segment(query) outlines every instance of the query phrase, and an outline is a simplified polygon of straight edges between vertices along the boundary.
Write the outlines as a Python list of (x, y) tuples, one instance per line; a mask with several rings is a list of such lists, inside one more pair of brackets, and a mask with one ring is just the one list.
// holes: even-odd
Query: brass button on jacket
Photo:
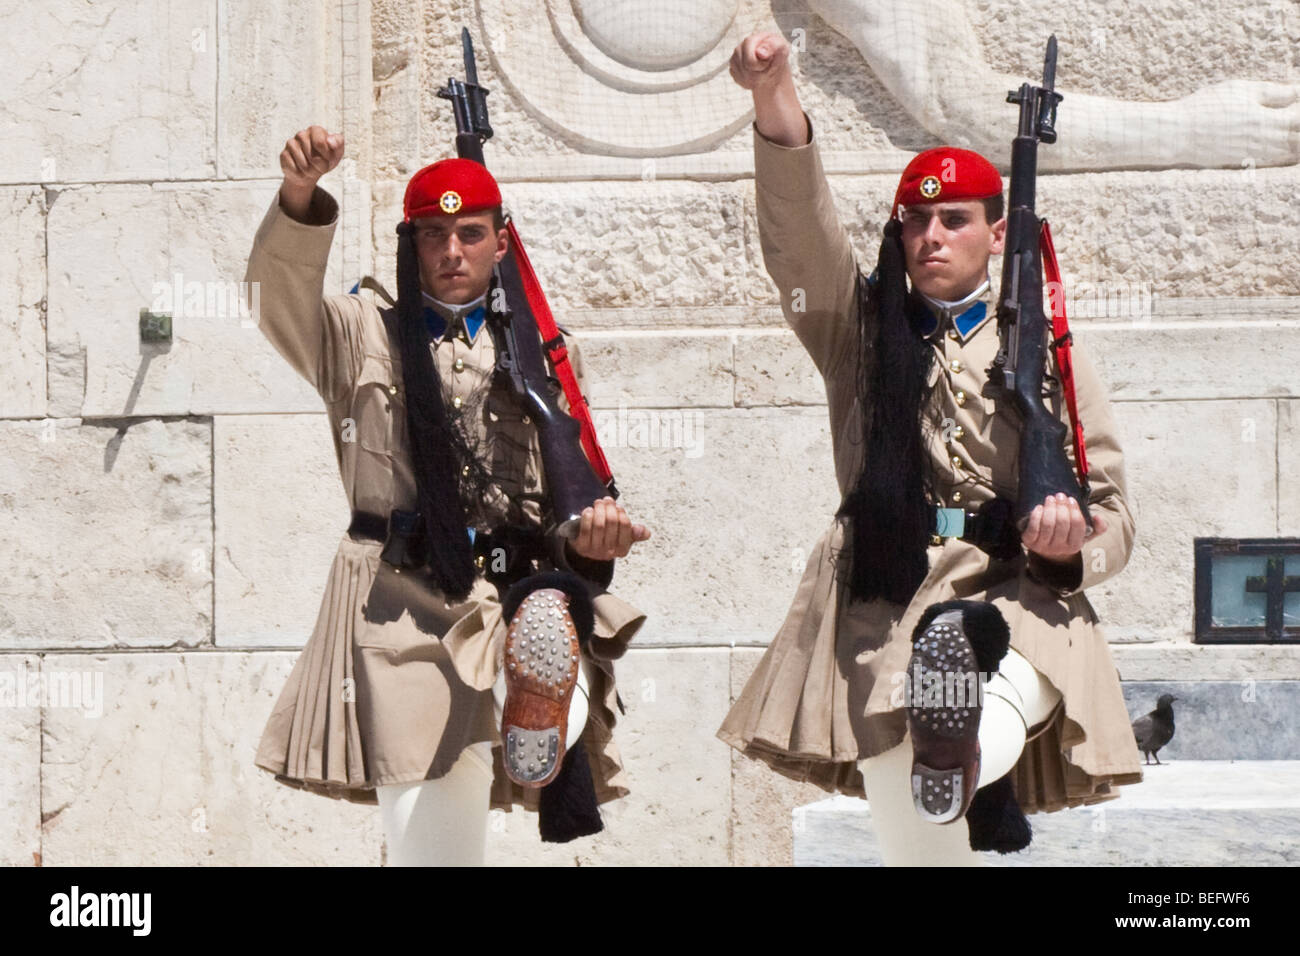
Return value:
[(957, 359), (953, 359), (950, 363), (950, 369), (954, 372), (961, 372), (964, 367), (963, 363)]

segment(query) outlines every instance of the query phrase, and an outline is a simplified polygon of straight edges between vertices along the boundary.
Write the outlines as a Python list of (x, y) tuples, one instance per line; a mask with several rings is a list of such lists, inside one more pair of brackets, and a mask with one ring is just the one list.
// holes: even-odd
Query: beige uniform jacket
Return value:
[[(928, 605), (957, 598), (992, 601), (1011, 627), (1011, 644), (1062, 693), (1065, 702), (1045, 732), (1028, 743), (1012, 777), (1025, 812), (1091, 803), (1117, 796), (1113, 786), (1141, 781), (1140, 761), (1109, 648), (1085, 591), (1122, 570), (1132, 550), (1135, 524), (1125, 489), (1123, 459), (1104, 389), (1083, 349), (1073, 348), (1078, 409), (1085, 433), (1092, 511), (1104, 514), (1109, 528), (1089, 539), (1071, 568), (1027, 555), (998, 562), (969, 542), (950, 537), (929, 548), (930, 572), (906, 607), (884, 601), (850, 602), (838, 566), (845, 528), (835, 520), (814, 548), (786, 619), (719, 731), (721, 739), (793, 778), (817, 783), (828, 790), (863, 795), (857, 761), (886, 751), (904, 740), (906, 726), (902, 698), (912, 630)], [(852, 487), (861, 465), (861, 407), (857, 394), (858, 327), (854, 284), (858, 266), (825, 179), (815, 138), (803, 147), (787, 148), (767, 140), (754, 128), (757, 212), (765, 265), (779, 289), (787, 320), (825, 379), (837, 482), (843, 494)], [(1019, 440), (1016, 413), (980, 393), (999, 343), (991, 290), (985, 320), (962, 337), (946, 314), (932, 343), (936, 356), (929, 380), (934, 420), (929, 461), (943, 505), (974, 510), (994, 496), (1016, 499)], [(1059, 383), (1047, 403), (1069, 424)]]
[[(491, 690), (500, 666), (505, 629), (497, 588), (480, 576), (466, 601), (451, 604), (422, 576), (398, 570), (380, 560), (381, 542), (342, 535), (313, 630), (268, 720), (255, 762), (285, 784), (357, 802), (375, 803), (375, 786), (444, 776), (466, 746), (487, 740), (494, 748), (493, 806), (505, 809), (516, 803), (534, 810), (538, 791), (520, 788), (503, 775)], [(387, 517), (393, 508), (416, 509), (416, 488), (408, 440), (396, 312), (356, 295), (322, 295), (326, 263), (337, 220), (337, 203), (318, 187), (306, 224), (284, 214), (276, 197), (256, 233), (245, 281), (260, 283), (260, 329), (284, 359), (318, 391), (325, 404), (343, 485), (352, 509)], [(471, 341), (467, 334), (444, 336), (433, 348), (448, 407), (467, 421), (466, 433), (486, 457), (503, 513), (506, 499), (515, 500), (534, 523), (542, 521), (539, 498), (546, 490), (536, 431), (503, 384), (492, 385), (496, 351), (486, 327)], [(643, 613), (603, 590), (594, 597), (595, 633), (589, 649), (594, 664), (589, 721), (583, 736), (601, 802), (627, 794), (622, 766), (612, 738), (617, 702), (613, 666), (645, 619)], [(567, 342), (580, 383), (583, 365), (575, 342)]]

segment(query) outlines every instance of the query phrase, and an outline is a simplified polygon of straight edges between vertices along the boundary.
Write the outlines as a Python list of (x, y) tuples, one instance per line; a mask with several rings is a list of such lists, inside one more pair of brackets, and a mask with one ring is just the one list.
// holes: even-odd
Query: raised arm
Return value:
[(857, 268), (850, 242), (836, 212), (809, 121), (800, 104), (788, 65), (789, 43), (778, 33), (756, 33), (743, 40), (732, 54), (731, 73), (737, 83), (752, 92), (755, 106), (754, 138), (757, 218), (765, 266), (778, 288), (785, 317), (823, 375), (827, 375), (835, 361), (850, 353), (856, 324), (855, 287)]
[(780, 33), (758, 32), (746, 37), (734, 50), (730, 62), (731, 75), (737, 84), (751, 92), (755, 107), (755, 127), (764, 137), (780, 146), (791, 147), (805, 146), (810, 140), (810, 131), (794, 85), (789, 63), (790, 45)]
[(358, 303), (349, 297), (324, 297), (324, 278), (330, 245), (338, 218), (338, 203), (316, 183), (342, 159), (343, 137), (316, 126), (301, 131), (288, 141), (280, 157), (284, 180), (256, 234), (245, 277), (249, 291), (257, 290), (258, 327), (285, 360), (329, 402), (343, 398), (354, 379), (361, 359)]

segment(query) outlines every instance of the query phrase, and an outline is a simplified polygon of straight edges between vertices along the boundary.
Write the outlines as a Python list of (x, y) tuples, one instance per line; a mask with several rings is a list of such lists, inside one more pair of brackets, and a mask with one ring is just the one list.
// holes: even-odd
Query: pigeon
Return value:
[(1169, 694), (1164, 694), (1159, 697), (1156, 709), (1132, 722), (1132, 729), (1139, 749), (1146, 754), (1146, 764), (1150, 764), (1153, 755), (1156, 762), (1159, 766), (1158, 750), (1169, 743), (1174, 734), (1175, 727), (1172, 701), (1179, 699)]

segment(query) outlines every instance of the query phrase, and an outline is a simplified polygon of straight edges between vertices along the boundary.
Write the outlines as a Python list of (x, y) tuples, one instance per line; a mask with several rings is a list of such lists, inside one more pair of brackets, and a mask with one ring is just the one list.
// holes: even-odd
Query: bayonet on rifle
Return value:
[(486, 97), (489, 91), (479, 86), (472, 40), (467, 28), (462, 28), (462, 46), (466, 79), (462, 81), (451, 76), (445, 88), (438, 90), (438, 96), (452, 102), (457, 131), (457, 154), (463, 158), (469, 158), (485, 166), (482, 148), (482, 144), (494, 134), (488, 119)]

